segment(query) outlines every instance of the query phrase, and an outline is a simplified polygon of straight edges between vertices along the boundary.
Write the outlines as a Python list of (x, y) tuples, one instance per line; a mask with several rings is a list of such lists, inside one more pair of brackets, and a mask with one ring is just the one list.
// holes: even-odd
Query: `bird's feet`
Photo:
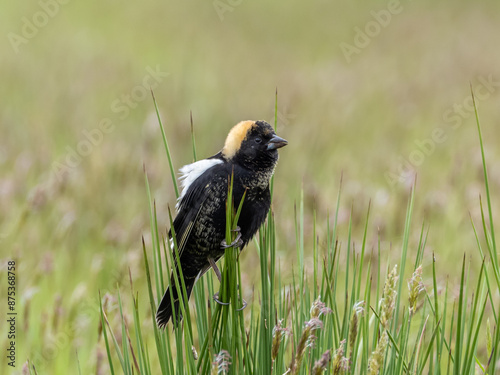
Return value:
[(242, 303), (242, 307), (235, 310), (237, 311), (241, 311), (246, 308), (248, 304), (247, 303), (245, 299), (241, 298)]
[(228, 302), (223, 302), (219, 300), (219, 292), (216, 292), (213, 296), (214, 301), (219, 304), (222, 305), (227, 306), (231, 304)]
[[(232, 231), (238, 234), (232, 243), (228, 244), (224, 239), (221, 243), (221, 249), (225, 249), (233, 247), (240, 247), (243, 245), (243, 241), (241, 239), (241, 228), (238, 226)], [(208, 258), (208, 260), (212, 268), (213, 268), (220, 283), (222, 283), (222, 276), (213, 258)], [(226, 306), (230, 305), (230, 302), (222, 302), (219, 298), (219, 291), (213, 295), (214, 301), (219, 304)], [(241, 299), (242, 303), (242, 307), (235, 310), (237, 311), (241, 311), (247, 307), (247, 303), (242, 297)]]
[[(213, 295), (213, 297), (214, 301), (219, 304), (222, 305), (226, 306), (230, 305), (230, 302), (223, 302), (219, 300), (219, 292), (218, 292)], [(235, 310), (237, 311), (241, 311), (246, 308), (248, 304), (247, 303), (245, 299), (241, 298), (242, 303), (242, 307), (237, 309)]]
[(225, 249), (233, 247), (240, 247), (243, 245), (243, 241), (241, 239), (242, 235), (241, 233), (241, 229), (238, 225), (232, 232), (233, 232), (237, 233), (237, 237), (234, 240), (234, 241), (229, 244), (227, 244), (226, 239), (222, 240), (221, 245), (221, 249)]

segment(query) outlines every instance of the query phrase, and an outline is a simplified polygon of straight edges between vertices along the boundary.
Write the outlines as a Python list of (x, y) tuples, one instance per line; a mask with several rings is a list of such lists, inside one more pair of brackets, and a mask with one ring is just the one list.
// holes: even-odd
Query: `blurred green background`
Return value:
[[(306, 216), (306, 242), (312, 247), (312, 216), (316, 209), (320, 250), (326, 233), (326, 218), (335, 211), (340, 179), (343, 174), (339, 238), (345, 245), (349, 216), (352, 207), (354, 239), (358, 247), (370, 199), (372, 208), (369, 226), (370, 249), (375, 248), (380, 233), (383, 259), (398, 259), (409, 190), (417, 176), (412, 246), (416, 246), (422, 222), (429, 230), (424, 271), (435, 251), (442, 282), (457, 279), (461, 256), (477, 252), (469, 215), (479, 224), (479, 194), (483, 194), (481, 157), (470, 96), (470, 83), (476, 92), (496, 213), (500, 204), (500, 155), (498, 150), (500, 107), (500, 3), (496, 1), (326, 1), (304, 2), (227, 0), (172, 2), (68, 1), (45, 0), (3, 3), (0, 30), (2, 37), (0, 94), (3, 102), (0, 114), (0, 246), (3, 281), (7, 260), (17, 260), (17, 365), (14, 373), (20, 373), (28, 357), (42, 373), (77, 373), (77, 357), (84, 373), (106, 374), (108, 366), (99, 333), (98, 293), (107, 294), (108, 309), (114, 309), (117, 284), (127, 290), (129, 269), (144, 304), (145, 331), (151, 320), (146, 300), (141, 243), (141, 234), (149, 241), (149, 217), (143, 170), (145, 164), (158, 209), (160, 225), (168, 227), (167, 207), (176, 203), (149, 87), (153, 87), (177, 168), (193, 161), (190, 128), (190, 110), (193, 116), (199, 159), (219, 152), (230, 126), (247, 119), (274, 121), (275, 92), (278, 88), (278, 134), (288, 140), (276, 172), (274, 205), (282, 264), (290, 266), (295, 256), (294, 207), (303, 193)], [(253, 243), (243, 254), (244, 270), (259, 267)], [(0, 343), (7, 349), (6, 325), (2, 324)], [(249, 294), (258, 276), (247, 272)], [(1, 373), (9, 369), (4, 355), (0, 358)], [(1, 285), (2, 305), (6, 306), (6, 285)]]

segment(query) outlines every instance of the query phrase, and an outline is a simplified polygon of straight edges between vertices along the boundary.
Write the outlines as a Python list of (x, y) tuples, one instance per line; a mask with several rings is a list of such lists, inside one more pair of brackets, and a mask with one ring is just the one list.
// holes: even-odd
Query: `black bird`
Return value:
[[(177, 204), (177, 215), (173, 223), (188, 299), (197, 280), (225, 253), (226, 201), (230, 176), (234, 172), (233, 185), (233, 199), (237, 206), (246, 190), (246, 194), (238, 222), (239, 232), (239, 245), (241, 249), (249, 242), (266, 218), (271, 202), (269, 184), (278, 160), (278, 148), (287, 145), (287, 141), (276, 135), (271, 125), (264, 121), (242, 121), (230, 130), (222, 150), (214, 156), (180, 168), (182, 191)], [(180, 308), (179, 291), (173, 286), (173, 300), (167, 289), (159, 305), (156, 315), (157, 324), (161, 328), (167, 324), (175, 309), (176, 323), (182, 319)], [(172, 273), (170, 285), (175, 285)], [(171, 240), (172, 235), (170, 230), (169, 235)]]

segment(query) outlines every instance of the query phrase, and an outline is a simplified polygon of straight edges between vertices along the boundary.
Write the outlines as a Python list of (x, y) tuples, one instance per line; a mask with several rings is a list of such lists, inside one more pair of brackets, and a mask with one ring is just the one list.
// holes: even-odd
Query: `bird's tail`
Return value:
[[(172, 273), (171, 280), (171, 284), (172, 292), (168, 287), (158, 307), (156, 315), (156, 321), (159, 328), (165, 327), (175, 311), (175, 320), (174, 324), (177, 325), (182, 319), (182, 314), (180, 306), (181, 301), (179, 295), (182, 295), (182, 292), (178, 291), (175, 285), (174, 275)], [(192, 291), (196, 278), (197, 277), (193, 277), (189, 278), (185, 277), (184, 281), (186, 289), (186, 301), (188, 300)]]

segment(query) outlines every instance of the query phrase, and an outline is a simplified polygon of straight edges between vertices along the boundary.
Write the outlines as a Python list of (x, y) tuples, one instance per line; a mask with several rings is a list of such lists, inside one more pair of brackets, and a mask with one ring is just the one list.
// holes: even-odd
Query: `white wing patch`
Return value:
[(186, 165), (180, 168), (181, 175), (180, 179), (182, 190), (181, 194), (176, 204), (176, 208), (179, 209), (180, 203), (185, 195), (191, 184), (200, 176), (206, 171), (210, 168), (218, 164), (224, 163), (219, 159), (204, 159), (194, 163)]

